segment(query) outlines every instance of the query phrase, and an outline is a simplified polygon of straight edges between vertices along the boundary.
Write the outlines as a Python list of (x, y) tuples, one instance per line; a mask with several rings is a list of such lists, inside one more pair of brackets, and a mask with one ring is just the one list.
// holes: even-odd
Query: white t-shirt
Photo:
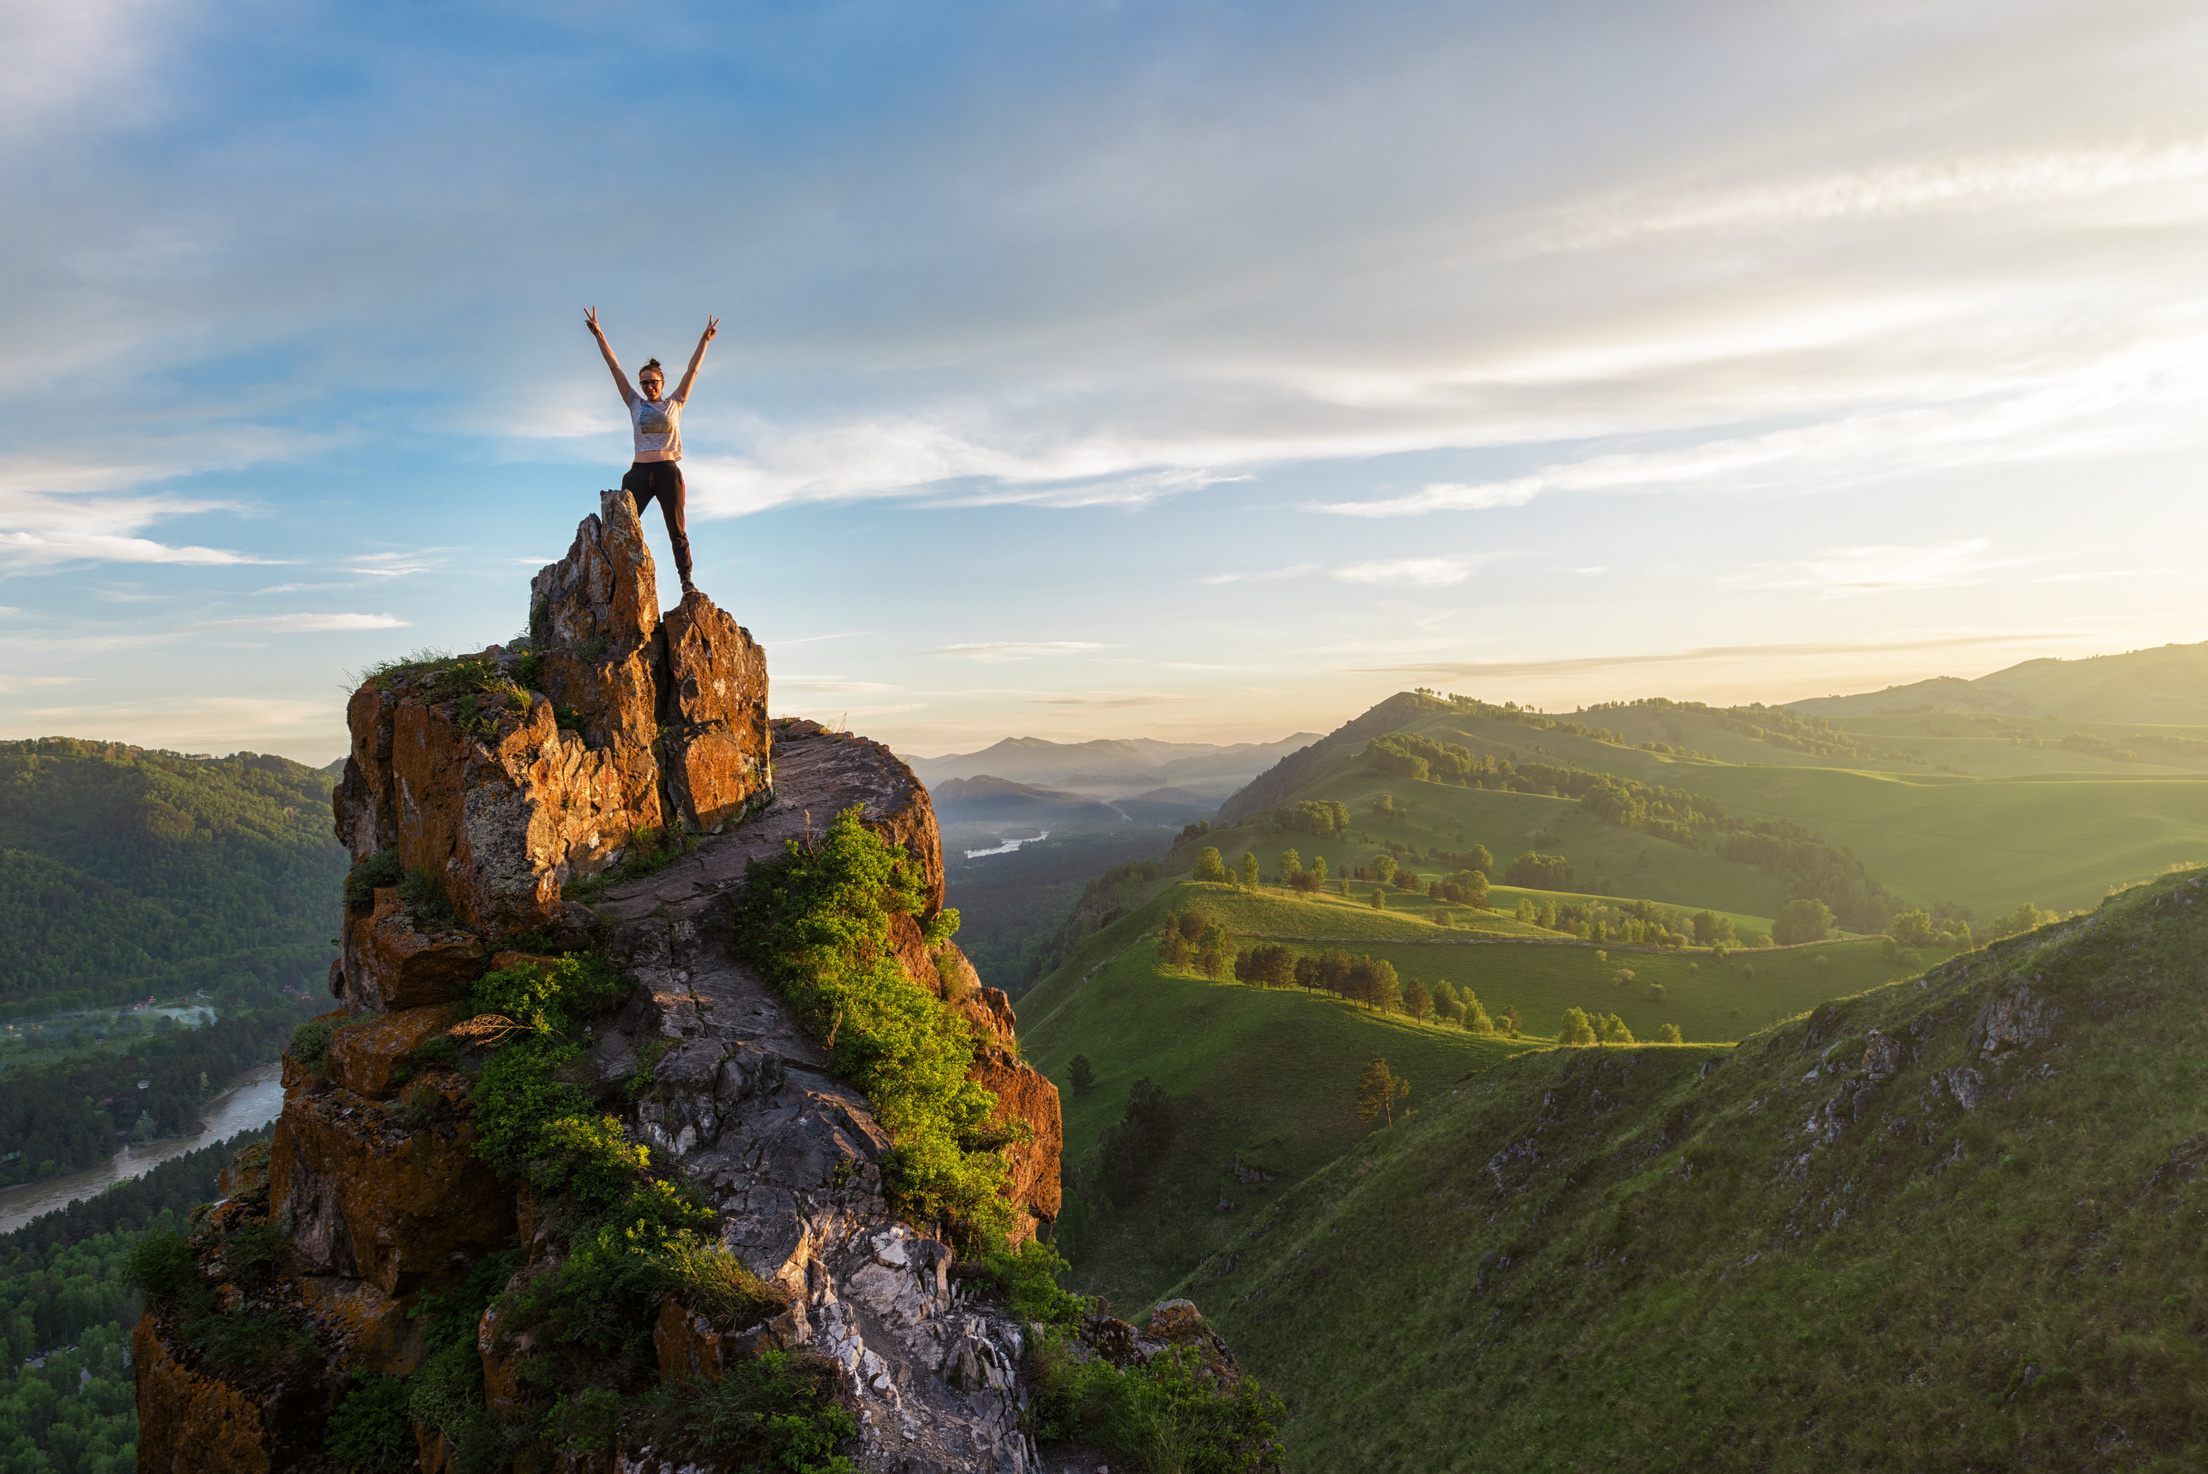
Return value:
[(671, 461), (679, 461), (681, 457), (679, 418), (683, 405), (680, 399), (667, 397), (647, 399), (635, 394), (629, 400), (634, 442), (634, 460), (641, 463)]

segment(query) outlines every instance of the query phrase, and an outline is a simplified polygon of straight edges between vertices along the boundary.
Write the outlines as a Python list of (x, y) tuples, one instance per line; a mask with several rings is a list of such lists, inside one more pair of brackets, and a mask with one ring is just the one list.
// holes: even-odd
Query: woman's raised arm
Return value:
[(598, 323), (594, 306), (586, 310), (586, 323), (597, 344), (622, 396), (625, 403), (634, 405), (637, 395), (616, 357)]
[(673, 398), (677, 402), (685, 403), (705, 354), (708, 343), (717, 335), (718, 318), (709, 316), (708, 322), (690, 361), (683, 378)]

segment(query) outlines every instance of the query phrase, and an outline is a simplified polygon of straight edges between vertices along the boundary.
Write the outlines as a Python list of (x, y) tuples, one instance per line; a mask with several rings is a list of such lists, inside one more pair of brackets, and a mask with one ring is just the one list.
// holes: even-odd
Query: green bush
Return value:
[[(924, 915), (926, 898), (916, 864), (864, 827), (854, 807), (840, 814), (816, 843), (790, 842), (782, 860), (750, 866), (736, 921), (740, 948), (791, 1001), (813, 1033), (830, 1043), (834, 1069), (864, 1092), (894, 1143), (887, 1166), (888, 1188), (901, 1209), (917, 1218), (945, 1218), (971, 1243), (993, 1243), (1010, 1227), (1013, 1209), (1001, 1194), (1005, 1164), (985, 1138), (996, 1098), (966, 1078), (977, 1048), (972, 1026), (905, 973), (893, 953), (891, 917)], [(923, 929), (928, 946), (940, 946), (957, 927), (956, 912), (945, 910)]]
[(396, 1110), (405, 1125), (418, 1130), (428, 1127), (445, 1116), (445, 1097), (436, 1087), (427, 1083), (414, 1085), (404, 1094)]
[(426, 1319), (424, 1359), (408, 1382), (407, 1413), (412, 1419), (438, 1431), (454, 1449), (453, 1474), (501, 1474), (511, 1469), (518, 1436), (495, 1423), (484, 1406), (481, 1359), (476, 1342), (481, 1317), (514, 1270), (516, 1255), (501, 1252), (477, 1262), (460, 1288), (425, 1295), (414, 1313)]
[(395, 849), (384, 849), (355, 864), (344, 880), (343, 892), (345, 907), (354, 915), (366, 916), (373, 910), (374, 889), (399, 885), (405, 872)]
[(984, 1253), (978, 1262), (986, 1277), (1020, 1322), (1044, 1325), (1077, 1325), (1095, 1309), (1092, 1300), (1062, 1289), (1057, 1278), (1071, 1266), (1053, 1248), (1037, 1239), (1029, 1239), (1016, 1250), (999, 1245)]
[(417, 1444), (408, 1410), (410, 1390), (406, 1379), (387, 1375), (372, 1375), (357, 1380), (328, 1422), (324, 1451), (356, 1474), (405, 1474), (416, 1466)]
[(296, 1062), (317, 1076), (327, 1075), (329, 1063), (328, 1054), (332, 1037), (346, 1020), (335, 1017), (320, 1017), (299, 1024), (293, 1031), (287, 1051)]
[(458, 926), (458, 920), (434, 872), (427, 867), (414, 867), (406, 870), (400, 884), (400, 900), (408, 921), (415, 930), (426, 933), (450, 929)]
[(264, 1220), (245, 1224), (230, 1235), (223, 1246), (223, 1268), (227, 1275), (249, 1291), (268, 1287), (289, 1267), (291, 1260), (291, 1240), (278, 1223)]
[(132, 1247), (126, 1259), (126, 1275), (130, 1283), (144, 1292), (149, 1300), (165, 1308), (196, 1303), (212, 1306), (214, 1293), (199, 1274), (187, 1236), (178, 1232), (156, 1232)]
[(1045, 1441), (1077, 1437), (1101, 1445), (1114, 1455), (1113, 1462), (1157, 1474), (1235, 1474), (1278, 1469), (1277, 1427), (1286, 1411), (1281, 1400), (1249, 1376), (1222, 1392), (1202, 1375), (1202, 1360), (1192, 1348), (1172, 1348), (1123, 1371), (1101, 1360), (1075, 1363), (1061, 1335), (1045, 1337), (1028, 1359), (1037, 1437)]
[(653, 1445), (673, 1462), (710, 1462), (716, 1467), (787, 1471), (791, 1474), (855, 1474), (855, 1465), (833, 1451), (838, 1442), (857, 1434), (856, 1420), (833, 1397), (834, 1367), (820, 1357), (770, 1351), (727, 1367), (717, 1387), (695, 1378), (667, 1384), (649, 1396), (647, 1405), (654, 1424)]
[(620, 1431), (623, 1415), (623, 1405), (619, 1394), (602, 1386), (580, 1389), (570, 1397), (556, 1402), (545, 1415), (543, 1433), (557, 1452), (570, 1455), (586, 1455), (610, 1452)]

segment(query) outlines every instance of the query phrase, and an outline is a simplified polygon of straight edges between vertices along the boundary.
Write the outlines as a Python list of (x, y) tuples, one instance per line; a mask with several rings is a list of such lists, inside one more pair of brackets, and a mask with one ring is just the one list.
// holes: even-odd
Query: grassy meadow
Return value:
[[(1125, 1305), (1145, 1303), (1294, 1183), (1356, 1144), (1370, 1128), (1356, 1116), (1351, 1092), (1359, 1069), (1376, 1057), (1412, 1082), (1414, 1102), (1553, 1038), (1567, 1006), (1618, 1014), (1641, 1039), (1674, 1022), (1691, 1039), (1729, 1040), (1835, 997), (1863, 991), (1895, 975), (1881, 942), (1862, 940), (1731, 953), (1601, 947), (1460, 905), (1440, 908), (1476, 922), (1441, 928), (1406, 907), (1377, 912), (1359, 900), (1183, 881), (1089, 939), (1071, 960), (1021, 1001), (1021, 1039), (1029, 1059), (1061, 1087), (1070, 1206), (1058, 1232), (1081, 1287)], [(1470, 986), (1492, 1014), (1518, 1007), (1526, 1036), (1478, 1035), (1449, 1023), (1376, 1012), (1317, 992), (1257, 987), (1165, 966), (1154, 939), (1168, 910), (1195, 910), (1233, 930), (1243, 942), (1274, 938), (1310, 955), (1330, 947), (1388, 960), (1401, 978)], [(1115, 1211), (1080, 1180), (1102, 1134), (1121, 1118), (1132, 1083), (1146, 1077), (1175, 1097), (1179, 1130), (1142, 1205)], [(1077, 1054), (1089, 1059), (1097, 1082), (1086, 1094), (1072, 1090), (1071, 1062)], [(1246, 1183), (1233, 1174), (1237, 1154), (1274, 1180)]]
[[(1526, 1052), (1412, 1102), (1414, 1110), (1276, 1199), (1173, 1290), (1196, 1298), (1248, 1366), (1289, 1400), (1289, 1467), (1412, 1470), (2194, 1469), (2208, 1454), (2198, 1395), (2207, 1377), (2208, 1285), (2199, 1254), (2208, 1223), (2208, 1094), (2198, 955), (2208, 943), (2208, 874), (2135, 888), (2086, 918), (1960, 956), (1917, 981), (1876, 989), (1725, 1049), (1696, 1045)], [(1997, 1000), (2011, 1004), (2005, 1037), (1980, 1027)]]

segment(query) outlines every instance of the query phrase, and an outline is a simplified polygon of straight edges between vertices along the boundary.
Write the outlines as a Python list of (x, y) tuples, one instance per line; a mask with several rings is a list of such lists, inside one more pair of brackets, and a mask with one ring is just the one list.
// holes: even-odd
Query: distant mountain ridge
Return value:
[(1161, 787), (1176, 787), (1213, 800), (1235, 790), (1285, 755), (1319, 739), (1316, 733), (1298, 733), (1274, 743), (1209, 744), (1168, 742), (1154, 739), (1099, 739), (1078, 743), (1060, 743), (1032, 737), (1006, 738), (981, 751), (930, 758), (902, 755), (918, 776), (933, 789), (952, 780), (989, 776), (1013, 782), (1074, 791), (1090, 797), (1136, 796)]
[(946, 823), (995, 820), (1019, 820), (1047, 827), (1090, 826), (1123, 822), (1123, 816), (1110, 805), (1081, 794), (1016, 782), (988, 774), (967, 778), (953, 778), (933, 787), (932, 796), (937, 814)]
[(1790, 710), (1829, 718), (1906, 713), (1923, 710), (2015, 716), (2057, 716), (2084, 721), (2170, 725), (2208, 725), (2208, 643), (2178, 644), (2079, 659), (2035, 658), (1975, 679), (1938, 677), (1867, 693), (1806, 699), (1786, 704)]

